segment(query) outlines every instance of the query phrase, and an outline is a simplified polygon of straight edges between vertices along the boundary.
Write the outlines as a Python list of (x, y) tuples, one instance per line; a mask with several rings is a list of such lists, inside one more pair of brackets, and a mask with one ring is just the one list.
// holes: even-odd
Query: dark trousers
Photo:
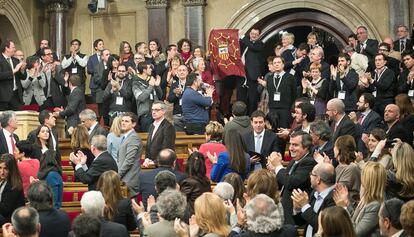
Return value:
[(247, 104), (248, 111), (249, 115), (255, 111), (257, 110), (258, 106), (259, 99), (258, 86), (257, 80), (247, 80), (247, 94), (248, 100), (246, 104)]
[(22, 107), (21, 99), (20, 99), (18, 94), (18, 90), (15, 90), (13, 93), (12, 98), (10, 98), (10, 101), (4, 102), (0, 102), (0, 111), (11, 110), (16, 111), (20, 110), (21, 105)]
[(206, 123), (186, 123), (186, 125), (185, 130), (187, 135), (195, 135), (193, 134), (203, 135), (205, 133), (205, 129)]

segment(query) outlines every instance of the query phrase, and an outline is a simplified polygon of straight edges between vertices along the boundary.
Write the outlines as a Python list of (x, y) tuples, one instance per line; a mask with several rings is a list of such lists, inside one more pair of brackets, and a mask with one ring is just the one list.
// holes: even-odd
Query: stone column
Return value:
[(189, 39), (197, 45), (204, 46), (205, 44), (205, 30), (204, 9), (206, 4), (206, 0), (183, 0), (183, 5), (185, 8), (185, 37)]
[(69, 7), (67, 0), (50, 0), (47, 4), (47, 10), (49, 14), (49, 34), (50, 46), (56, 53), (61, 60), (66, 51), (66, 13)]
[(393, 37), (394, 38), (396, 38), (396, 27), (401, 24), (406, 25), (410, 30), (411, 28), (410, 19), (409, 21), (410, 11), (409, 0), (388, 0), (389, 8), (389, 17), (390, 21), (389, 30), (389, 35)]
[(164, 49), (169, 43), (168, 20), (168, 14), (167, 10), (168, 6), (168, 0), (146, 0), (146, 7), (148, 11), (148, 39), (157, 38), (160, 42)]

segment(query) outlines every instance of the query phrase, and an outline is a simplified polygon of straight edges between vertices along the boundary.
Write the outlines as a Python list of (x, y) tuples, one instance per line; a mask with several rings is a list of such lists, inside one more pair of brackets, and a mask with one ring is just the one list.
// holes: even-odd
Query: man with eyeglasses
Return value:
[(110, 125), (113, 118), (120, 115), (124, 112), (130, 112), (132, 109), (132, 101), (133, 97), (132, 90), (132, 80), (127, 78), (127, 72), (126, 65), (120, 64), (117, 69), (116, 78), (112, 78), (108, 84), (104, 92), (103, 97), (103, 101), (107, 101), (109, 104), (109, 115), (111, 116), (111, 120)]
[(387, 61), (386, 66), (394, 72), (396, 78), (398, 78), (398, 76), (400, 73), (400, 64), (401, 62), (390, 55), (392, 47), (390, 44), (383, 42), (379, 44), (378, 53), (382, 53), (387, 56), (386, 59)]
[(77, 39), (73, 39), (70, 43), (71, 45), (70, 50), (70, 54), (64, 56), (62, 60), (62, 68), (71, 75), (78, 75), (81, 79), (81, 84), (80, 89), (81, 87), (84, 91), (85, 89), (85, 84), (86, 78), (85, 69), (87, 65), (88, 61), (88, 57), (84, 54), (80, 53), (80, 51), (81, 41)]
[(161, 150), (168, 148), (175, 151), (175, 141), (176, 135), (174, 126), (165, 118), (165, 114), (167, 109), (167, 105), (161, 101), (157, 101), (152, 104), (151, 113), (154, 121), (151, 125), (148, 132), (146, 147), (145, 156), (144, 167), (148, 167), (156, 163), (157, 157)]
[(357, 35), (358, 43), (359, 43), (356, 47), (356, 52), (359, 53), (366, 55), (368, 57), (369, 63), (368, 71), (372, 71), (375, 67), (374, 66), (374, 57), (376, 54), (378, 50), (378, 41), (374, 39), (368, 39), (368, 35), (367, 28), (364, 26), (359, 26), (357, 29)]
[(411, 46), (411, 40), (407, 37), (409, 36), (408, 27), (404, 25), (398, 25), (396, 32), (396, 33), (398, 37), (399, 38), (394, 41), (394, 50), (401, 52), (405, 51), (406, 50), (410, 50), (409, 46)]

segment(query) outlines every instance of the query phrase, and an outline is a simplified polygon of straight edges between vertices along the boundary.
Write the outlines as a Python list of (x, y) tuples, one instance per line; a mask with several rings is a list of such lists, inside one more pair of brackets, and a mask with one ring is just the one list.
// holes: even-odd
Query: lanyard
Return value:
[(275, 88), (275, 92), (278, 92), (278, 89), (282, 80), (283, 77), (279, 74), (276, 74), (279, 76), (279, 80), (277, 85), (276, 87), (275, 80), (277, 77), (273, 77), (273, 84)]
[(379, 75), (378, 74), (376, 70), (375, 73), (375, 78), (374, 76), (375, 81), (377, 81), (378, 82), (381, 78), (384, 72), (385, 72), (387, 68), (385, 65), (382, 71), (381, 71)]

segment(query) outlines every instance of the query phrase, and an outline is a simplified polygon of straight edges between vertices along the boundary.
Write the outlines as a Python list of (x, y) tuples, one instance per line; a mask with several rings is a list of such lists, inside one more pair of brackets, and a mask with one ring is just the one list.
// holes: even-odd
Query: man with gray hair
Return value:
[(187, 203), (186, 198), (180, 191), (172, 189), (167, 189), (161, 193), (157, 200), (158, 213), (161, 218), (159, 222), (146, 226), (145, 225), (144, 236), (153, 237), (178, 237), (178, 236), (174, 229), (174, 222), (176, 218), (183, 219), (187, 207)]
[(98, 135), (102, 135), (106, 136), (108, 135), (108, 131), (99, 125), (96, 114), (93, 110), (89, 109), (85, 109), (79, 113), (79, 117), (81, 124), (87, 128), (89, 136), (88, 135), (89, 144), (91, 141), (93, 136)]
[(348, 45), (344, 47), (343, 52), (349, 55), (351, 59), (351, 62), (350, 67), (356, 71), (359, 76), (363, 75), (366, 71), (368, 67), (368, 59), (365, 55), (355, 52), (355, 49), (350, 45)]
[(213, 191), (213, 193), (217, 194), (218, 196), (224, 200), (233, 200), (234, 194), (234, 189), (232, 185), (226, 182), (218, 182), (216, 186)]
[(324, 154), (328, 156), (330, 160), (334, 161), (333, 143), (331, 139), (332, 137), (332, 133), (330, 129), (330, 128), (326, 122), (320, 120), (318, 121), (312, 122), (310, 125), (310, 133), (312, 140), (313, 146), (313, 155), (316, 161), (318, 159), (323, 158)]
[(283, 225), (284, 220), (283, 213), (283, 209), (281, 203), (275, 204), (274, 200), (264, 194), (258, 194), (252, 199), (248, 202), (244, 208), (246, 212), (245, 218), (241, 218), (238, 214), (238, 224), (241, 225), (245, 222), (247, 223), (247, 230), (244, 234), (240, 234), (240, 227), (234, 227), (228, 237), (237, 236), (241, 237), (244, 236), (257, 236), (261, 235), (272, 236), (297, 236), (296, 228), (292, 225)]
[(81, 206), (82, 215), (86, 214), (100, 219), (101, 221), (101, 236), (120, 237), (129, 237), (129, 233), (124, 225), (109, 221), (104, 220), (103, 215), (104, 215), (105, 201), (101, 192), (99, 191), (87, 191), (82, 197), (80, 202)]
[(338, 137), (345, 135), (349, 135), (353, 136), (356, 141), (357, 141), (359, 137), (358, 135), (356, 126), (345, 113), (345, 106), (342, 100), (338, 98), (334, 98), (329, 100), (327, 104), (326, 114), (331, 122), (331, 130), (333, 134), (332, 141), (335, 142)]
[(403, 237), (408, 235), (404, 231), (400, 221), (401, 209), (404, 204), (402, 200), (395, 198), (391, 198), (393, 199), (386, 200), (380, 209), (378, 214), (379, 216), (379, 224), (381, 236), (390, 237), (394, 236), (398, 236)]
[(97, 135), (92, 138), (91, 145), (91, 151), (95, 158), (92, 163), (91, 167), (87, 167), (86, 162), (87, 158), (86, 155), (79, 151), (75, 154), (73, 151), (70, 155), (70, 159), (75, 165), (75, 174), (79, 179), (82, 183), (88, 184), (88, 190), (95, 190), (97, 182), (102, 173), (109, 170), (118, 171), (118, 168), (116, 163), (112, 156), (107, 152), (107, 141), (105, 135)]
[(8, 237), (38, 237), (40, 232), (41, 226), (39, 222), (39, 214), (34, 208), (30, 207), (20, 207), (13, 212), (11, 219), (11, 223), (7, 223), (3, 225), (2, 230), (3, 228), (3, 236)]
[(19, 137), (13, 132), (18, 128), (18, 123), (16, 115), (13, 111), (4, 111), (0, 116), (0, 124), (2, 129), (0, 129), (0, 155), (8, 153), (13, 155), (15, 150), (16, 150), (16, 142), (19, 141)]

